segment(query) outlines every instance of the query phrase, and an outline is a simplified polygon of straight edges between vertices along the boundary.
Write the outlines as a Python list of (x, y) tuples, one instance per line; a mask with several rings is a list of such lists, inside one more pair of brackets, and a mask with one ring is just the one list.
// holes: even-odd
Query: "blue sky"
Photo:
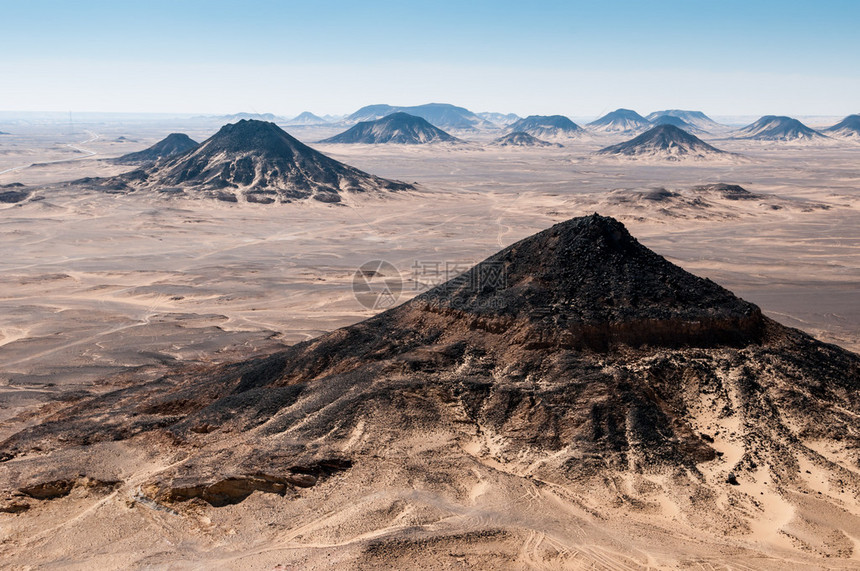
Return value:
[(411, 1), (226, 1), (208, 0), (88, 1), (0, 0), (0, 110), (135, 111), (206, 113), (253, 111), (291, 115), (307, 109), (320, 113), (346, 113), (368, 103), (416, 104), (432, 101), (452, 102), (476, 110), (592, 116), (622, 106), (646, 112), (659, 108), (696, 108), (715, 115), (797, 114), (842, 115), (860, 111), (860, 0), (779, 1), (727, 0), (560, 2)]

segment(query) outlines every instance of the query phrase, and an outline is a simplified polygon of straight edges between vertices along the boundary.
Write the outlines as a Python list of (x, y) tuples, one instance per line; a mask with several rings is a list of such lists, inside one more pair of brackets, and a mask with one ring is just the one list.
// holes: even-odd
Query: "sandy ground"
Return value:
[[(561, 220), (595, 211), (620, 218), (641, 242), (691, 272), (708, 277), (761, 307), (768, 316), (857, 352), (860, 346), (860, 145), (848, 142), (803, 146), (719, 140), (709, 142), (750, 159), (736, 164), (666, 164), (592, 159), (589, 152), (621, 139), (596, 137), (570, 142), (562, 149), (493, 149), (481, 143), (499, 135), (493, 132), (466, 146), (375, 146), (314, 145), (318, 150), (374, 174), (420, 184), (420, 191), (391, 196), (350, 198), (346, 207), (320, 204), (256, 205), (114, 195), (59, 189), (39, 192), (44, 200), (0, 205), (0, 439), (28, 423), (25, 412), (70, 391), (100, 391), (160, 374), (175, 363), (224, 361), (307, 339), (374, 314), (357, 302), (350, 288), (356, 269), (367, 260), (387, 260), (402, 272), (402, 301), (444, 278), (447, 270), (463, 269), (509, 244)], [(71, 136), (58, 126), (0, 127), (16, 134), (0, 138), (0, 184), (19, 182), (33, 186), (89, 176), (110, 175), (129, 169), (101, 160), (144, 148), (170, 132), (180, 131), (202, 141), (216, 125), (82, 125)], [(763, 198), (742, 202), (706, 196), (703, 204), (660, 204), (636, 196), (657, 187), (686, 192), (694, 185), (716, 182), (739, 184)], [(524, 534), (523, 562), (540, 555), (540, 565), (553, 566), (545, 552), (562, 549), (554, 538)], [(506, 500), (477, 471), (471, 499), (499, 510)], [(292, 128), (291, 132), (308, 143), (333, 134), (331, 129)], [(551, 487), (532, 492), (536, 506), (546, 509), (557, 501)], [(618, 569), (648, 566), (648, 558), (640, 553), (616, 564)], [(771, 519), (785, 518), (778, 496), (766, 496)], [(322, 513), (294, 530), (297, 538), (309, 524), (316, 529), (327, 522)], [(166, 516), (155, 514), (147, 525), (168, 525)], [(221, 547), (244, 536), (210, 540)], [(241, 567), (241, 560), (224, 561), (225, 566)], [(704, 560), (696, 568), (719, 568)]]

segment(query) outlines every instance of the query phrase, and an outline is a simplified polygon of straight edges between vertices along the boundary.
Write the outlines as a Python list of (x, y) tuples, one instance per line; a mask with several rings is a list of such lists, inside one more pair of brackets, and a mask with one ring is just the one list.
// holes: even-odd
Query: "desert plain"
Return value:
[[(414, 191), (345, 196), (340, 205), (309, 201), (270, 205), (173, 198), (143, 193), (116, 194), (65, 186), (64, 181), (128, 171), (108, 159), (149, 146), (170, 132), (182, 131), (200, 142), (217, 130), (218, 125), (161, 121), (78, 123), (70, 134), (63, 124), (0, 126), (12, 134), (0, 136), (0, 184), (23, 183), (31, 198), (0, 206), (0, 440), (48, 417), (59, 403), (152, 380), (179, 366), (227, 363), (262, 355), (370, 317), (380, 310), (359, 304), (352, 289), (357, 269), (367, 261), (386, 260), (401, 272), (400, 303), (513, 243), (563, 220), (596, 212), (619, 219), (641, 243), (691, 273), (709, 278), (759, 307), (771, 319), (857, 353), (860, 344), (860, 143), (849, 141), (790, 143), (735, 140), (717, 135), (707, 141), (742, 158), (720, 162), (627, 161), (594, 157), (591, 152), (626, 138), (601, 134), (565, 142), (564, 148), (495, 148), (487, 144), (495, 134), (461, 134), (467, 145), (330, 145), (314, 143), (335, 133), (331, 127), (286, 128), (294, 136), (327, 155), (375, 175), (417, 184)], [(461, 546), (425, 568), (693, 568), (852, 568), (860, 564), (860, 502), (843, 497), (845, 509), (853, 515), (839, 526), (853, 544), (813, 553), (779, 532), (792, 521), (793, 505), (760, 485), (765, 508), (745, 532), (716, 543), (712, 538), (697, 540), (687, 521), (670, 526), (679, 509), (670, 502), (655, 509), (655, 532), (641, 513), (625, 525), (601, 512), (600, 501), (488, 469), (475, 470), (460, 503), (392, 482), (361, 494), (366, 501), (344, 510), (334, 479), (318, 500), (301, 499), (279, 508), (270, 495), (256, 493), (239, 505), (179, 512), (148, 507), (131, 483), (107, 496), (70, 495), (32, 512), (0, 515), (0, 557), (12, 568), (38, 568), (52, 563), (67, 567), (272, 568), (323, 568), (351, 558), (364, 543), (404, 527), (469, 522), (465, 530), (500, 521), (519, 532), (483, 537), (480, 550)], [(126, 458), (121, 447), (106, 450), (107, 461), (143, 481), (147, 461), (154, 472), (170, 464), (170, 459)], [(740, 200), (706, 188), (715, 182), (742, 186), (754, 196)], [(517, 543), (517, 558), (494, 560), (494, 541), (500, 554)], [(368, 567), (398, 565), (380, 551), (380, 560), (364, 559)], [(824, 483), (810, 482), (812, 491), (837, 494)], [(383, 510), (377, 500), (388, 493), (398, 499)], [(527, 504), (530, 520), (517, 519)]]

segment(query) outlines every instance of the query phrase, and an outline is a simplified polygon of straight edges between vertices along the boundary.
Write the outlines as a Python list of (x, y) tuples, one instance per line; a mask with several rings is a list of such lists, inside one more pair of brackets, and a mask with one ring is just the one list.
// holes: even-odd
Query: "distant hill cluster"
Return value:
[(448, 104), (432, 103), (418, 106), (398, 107), (385, 104), (370, 105), (363, 107), (346, 118), (347, 122), (357, 122), (374, 121), (395, 113), (401, 112), (424, 119), (438, 128), (456, 130), (475, 130), (483, 128), (492, 128), (494, 124), (467, 109)]
[[(410, 106), (383, 104), (367, 105), (350, 114), (341, 116), (317, 115), (307, 110), (290, 119), (270, 114), (241, 113), (230, 115), (198, 117), (218, 121), (258, 120), (274, 122), (285, 126), (302, 128), (319, 127), (342, 128), (341, 132), (320, 141), (324, 143), (357, 144), (426, 144), (448, 142), (459, 142), (481, 132), (501, 131), (502, 136), (522, 132), (541, 141), (562, 144), (573, 139), (588, 140), (592, 137), (631, 135), (636, 137), (657, 126), (672, 126), (698, 137), (705, 136), (764, 141), (805, 143), (833, 139), (860, 139), (860, 115), (850, 115), (836, 125), (817, 131), (790, 117), (769, 115), (737, 130), (719, 123), (699, 110), (667, 109), (652, 112), (644, 116), (631, 109), (619, 108), (581, 126), (565, 115), (534, 115), (522, 117), (512, 113), (478, 112), (447, 103), (429, 103)], [(497, 146), (535, 147), (540, 145), (521, 136), (506, 141), (494, 140), (491, 144)], [(423, 124), (415, 121), (409, 116), (423, 120)]]
[(568, 118), (560, 115), (544, 116), (534, 115), (521, 119), (509, 125), (507, 129), (509, 133), (521, 132), (526, 133), (535, 137), (549, 139), (554, 139), (566, 137), (575, 137), (583, 133), (583, 129), (578, 125)]
[[(320, 202), (339, 203), (346, 194), (410, 190), (412, 185), (375, 176), (335, 160), (305, 145), (271, 122), (244, 119), (224, 126), (214, 135), (198, 145), (184, 135), (174, 134), (150, 148), (134, 155), (153, 158), (139, 169), (118, 176), (99, 179), (81, 179), (70, 184), (83, 184), (112, 193), (150, 192), (168, 196), (183, 196), (214, 199), (225, 202), (243, 202), (267, 204), (312, 198)], [(177, 140), (190, 145), (186, 150), (164, 155), (162, 150), (172, 146)]]
[[(760, 141), (770, 143), (816, 144), (841, 139), (851, 141), (860, 140), (860, 114), (850, 115), (831, 127), (816, 130), (791, 117), (769, 115), (736, 130), (718, 123), (700, 111), (672, 109), (653, 112), (644, 117), (632, 109), (616, 109), (582, 126), (563, 115), (532, 115), (527, 117), (491, 112), (474, 113), (465, 108), (447, 104), (431, 104), (403, 107), (384, 104), (366, 106), (345, 117), (322, 116), (306, 111), (289, 120), (270, 114), (237, 113), (232, 115), (196, 117), (202, 121), (231, 121), (201, 144), (182, 133), (172, 133), (150, 147), (112, 159), (114, 163), (136, 166), (134, 170), (112, 177), (83, 179), (66, 184), (83, 185), (110, 193), (150, 192), (165, 197), (209, 198), (225, 202), (269, 204), (311, 199), (334, 204), (353, 194), (412, 190), (414, 185), (379, 177), (342, 163), (310, 147), (287, 133), (278, 123), (300, 129), (344, 129), (317, 142), (328, 145), (448, 145), (451, 151), (487, 148), (518, 150), (581, 147), (594, 143), (595, 149), (584, 153), (594, 159), (647, 160), (665, 162), (688, 161), (747, 161), (744, 156), (718, 148), (731, 141)], [(30, 190), (6, 190), (2, 202), (27, 200)], [(597, 142), (610, 138), (612, 144), (600, 148)], [(128, 142), (123, 136), (116, 141)]]

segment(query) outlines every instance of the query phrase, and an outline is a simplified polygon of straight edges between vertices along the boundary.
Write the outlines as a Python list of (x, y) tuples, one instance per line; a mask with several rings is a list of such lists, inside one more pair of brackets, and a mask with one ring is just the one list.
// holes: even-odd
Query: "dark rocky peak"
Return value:
[(264, 156), (289, 156), (309, 148), (287, 133), (274, 123), (265, 121), (243, 119), (235, 123), (225, 125), (212, 137), (202, 144), (206, 152), (213, 153), (217, 152), (236, 153), (254, 152)]
[(738, 298), (712, 281), (692, 275), (643, 246), (616, 219), (595, 215), (569, 220), (512, 245), (477, 265), (465, 274), (418, 297), (413, 303), (424, 304), (430, 309), (470, 314), (499, 321), (527, 321), (541, 326), (544, 335), (576, 345), (649, 344), (745, 343), (759, 336), (761, 313), (756, 306)]

